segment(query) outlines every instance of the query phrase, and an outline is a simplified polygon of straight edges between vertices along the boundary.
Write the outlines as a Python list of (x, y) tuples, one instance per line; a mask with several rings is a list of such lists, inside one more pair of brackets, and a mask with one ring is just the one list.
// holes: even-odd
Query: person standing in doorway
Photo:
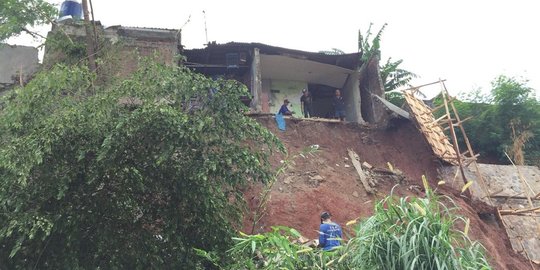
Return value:
[(341, 227), (337, 223), (332, 222), (331, 218), (331, 214), (328, 212), (323, 212), (320, 217), (321, 221), (319, 232), (319, 245), (324, 251), (328, 251), (333, 249), (341, 245), (342, 233)]
[(305, 89), (302, 90), (302, 95), (300, 99), (301, 106), (302, 112), (305, 118), (310, 118), (312, 115), (312, 97), (310, 93)]
[(336, 89), (335, 91), (335, 95), (333, 99), (333, 104), (335, 112), (335, 118), (341, 119), (340, 120), (340, 121), (344, 121), (345, 117), (345, 103), (343, 98), (339, 89)]

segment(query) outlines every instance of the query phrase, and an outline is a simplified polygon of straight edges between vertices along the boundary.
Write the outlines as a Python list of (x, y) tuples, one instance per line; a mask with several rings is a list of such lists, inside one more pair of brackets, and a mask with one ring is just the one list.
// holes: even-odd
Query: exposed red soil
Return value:
[[(272, 225), (285, 225), (296, 229), (309, 238), (316, 238), (319, 221), (319, 216), (322, 211), (331, 211), (334, 221), (339, 223), (347, 230), (344, 223), (359, 217), (367, 217), (372, 214), (374, 203), (394, 190), (394, 194), (405, 196), (412, 195), (423, 196), (421, 175), (426, 175), (432, 187), (436, 187), (438, 180), (437, 168), (441, 165), (416, 128), (409, 122), (394, 123), (391, 128), (382, 129), (352, 124), (315, 122), (287, 120), (287, 130), (283, 132), (278, 130), (273, 118), (259, 118), (258, 121), (279, 137), (286, 146), (290, 156), (297, 154), (310, 145), (318, 145), (320, 150), (312, 155), (300, 156), (293, 159), (294, 163), (279, 177), (272, 189), (263, 217), (254, 229), (255, 233), (269, 230)], [(471, 204), (470, 200), (449, 188), (444, 188), (439, 191), (452, 198), (459, 208), (458, 213), (470, 219), (470, 236), (484, 245), (494, 269), (532, 269), (527, 260), (513, 251), (505, 231), (494, 218), (485, 217), (481, 219), (476, 210), (484, 209), (480, 212), (489, 212), (489, 207), (478, 203)], [(366, 193), (347, 154), (349, 148), (355, 151), (360, 157), (361, 162), (367, 162), (376, 168), (388, 168), (388, 162), (395, 168), (401, 171), (404, 178), (398, 183), (396, 177), (378, 175), (377, 193), (373, 195)], [(259, 202), (261, 186), (253, 187), (245, 193), (249, 208), (254, 209)], [(252, 222), (248, 214), (244, 224), (244, 231), (251, 232)], [(272, 156), (274, 166), (279, 166), (282, 156)]]

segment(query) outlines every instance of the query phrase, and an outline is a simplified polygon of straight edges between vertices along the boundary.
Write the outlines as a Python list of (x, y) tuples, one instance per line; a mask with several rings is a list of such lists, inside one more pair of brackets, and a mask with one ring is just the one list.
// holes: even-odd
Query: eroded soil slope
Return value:
[[(290, 156), (298, 153), (311, 145), (318, 145), (320, 149), (316, 154), (294, 158), (294, 164), (279, 177), (271, 192), (264, 216), (254, 229), (254, 233), (268, 230), (272, 225), (283, 225), (295, 228), (308, 238), (316, 238), (319, 221), (319, 216), (322, 211), (330, 211), (333, 215), (333, 220), (344, 226), (347, 221), (360, 217), (366, 217), (372, 214), (373, 206), (376, 201), (390, 193), (392, 188), (397, 195), (423, 195), (421, 176), (425, 174), (434, 188), (438, 184), (437, 169), (440, 165), (415, 127), (409, 122), (394, 123), (391, 128), (382, 129), (348, 124), (287, 120), (287, 130), (283, 132), (278, 130), (273, 118), (257, 118), (260, 122), (279, 137), (287, 147)], [(459, 213), (471, 219), (470, 234), (474, 240), (478, 240), (486, 247), (492, 264), (495, 269), (531, 269), (531, 265), (524, 258), (513, 251), (504, 230), (500, 227), (497, 221), (489, 216), (481, 218), (476, 211), (481, 205), (471, 203), (457, 192), (447, 188), (439, 192), (451, 197), (460, 208)], [(367, 193), (358, 179), (358, 175), (347, 153), (347, 149), (352, 149), (359, 155), (361, 161), (371, 164), (375, 169), (369, 172), (379, 181), (376, 185), (377, 192), (373, 195)], [(252, 210), (259, 203), (261, 186), (246, 191), (246, 198)], [(403, 174), (399, 177), (385, 174), (383, 170), (388, 169), (388, 162)], [(248, 214), (244, 226), (244, 231), (252, 232), (252, 222)], [(276, 156), (271, 159), (276, 167), (284, 157)]]

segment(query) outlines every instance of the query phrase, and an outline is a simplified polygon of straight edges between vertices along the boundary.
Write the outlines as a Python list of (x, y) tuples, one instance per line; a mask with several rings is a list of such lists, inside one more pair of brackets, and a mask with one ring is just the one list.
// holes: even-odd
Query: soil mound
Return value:
[[(286, 146), (290, 156), (295, 155), (311, 145), (318, 145), (320, 150), (314, 154), (294, 157), (292, 165), (281, 174), (272, 189), (263, 216), (253, 229), (252, 215), (247, 215), (244, 225), (244, 231), (256, 233), (269, 230), (270, 226), (281, 225), (295, 228), (308, 238), (316, 238), (320, 212), (331, 211), (334, 221), (340, 223), (344, 228), (346, 222), (359, 217), (369, 217), (372, 213), (374, 203), (392, 192), (401, 196), (423, 196), (422, 175), (427, 177), (432, 187), (436, 187), (439, 180), (438, 169), (441, 165), (419, 132), (412, 123), (404, 120), (393, 122), (391, 126), (384, 129), (354, 124), (330, 123), (293, 120), (287, 120), (287, 131), (278, 130), (274, 118), (262, 117), (257, 120), (279, 137)], [(470, 236), (483, 244), (487, 251), (492, 266), (496, 269), (531, 269), (531, 264), (522, 256), (513, 251), (505, 231), (494, 216), (489, 213), (489, 207), (477, 202), (473, 203), (448, 187), (444, 187), (439, 192), (452, 198), (459, 208), (458, 213), (470, 219)], [(347, 153), (347, 149), (351, 149), (359, 155), (360, 161), (369, 163), (374, 168), (366, 171), (376, 180), (376, 194), (367, 194)], [(250, 208), (255, 209), (260, 199), (261, 185), (246, 190), (246, 199)], [(274, 156), (271, 160), (277, 168), (284, 156)], [(484, 209), (480, 216), (475, 209)], [(390, 165), (395, 173), (388, 173)]]

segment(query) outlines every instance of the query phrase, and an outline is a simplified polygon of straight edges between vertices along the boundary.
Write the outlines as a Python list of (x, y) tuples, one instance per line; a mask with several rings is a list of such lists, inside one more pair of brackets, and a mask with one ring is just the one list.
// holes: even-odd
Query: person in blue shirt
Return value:
[(341, 245), (342, 233), (341, 227), (337, 223), (332, 222), (331, 218), (331, 214), (328, 212), (323, 212), (320, 217), (321, 217), (321, 222), (319, 232), (319, 245), (324, 251), (328, 251), (333, 249)]
[(279, 111), (278, 114), (285, 115), (291, 115), (295, 112), (290, 111), (287, 106), (288, 106), (289, 102), (290, 103), (288, 99), (285, 99), (283, 105), (281, 106)]

